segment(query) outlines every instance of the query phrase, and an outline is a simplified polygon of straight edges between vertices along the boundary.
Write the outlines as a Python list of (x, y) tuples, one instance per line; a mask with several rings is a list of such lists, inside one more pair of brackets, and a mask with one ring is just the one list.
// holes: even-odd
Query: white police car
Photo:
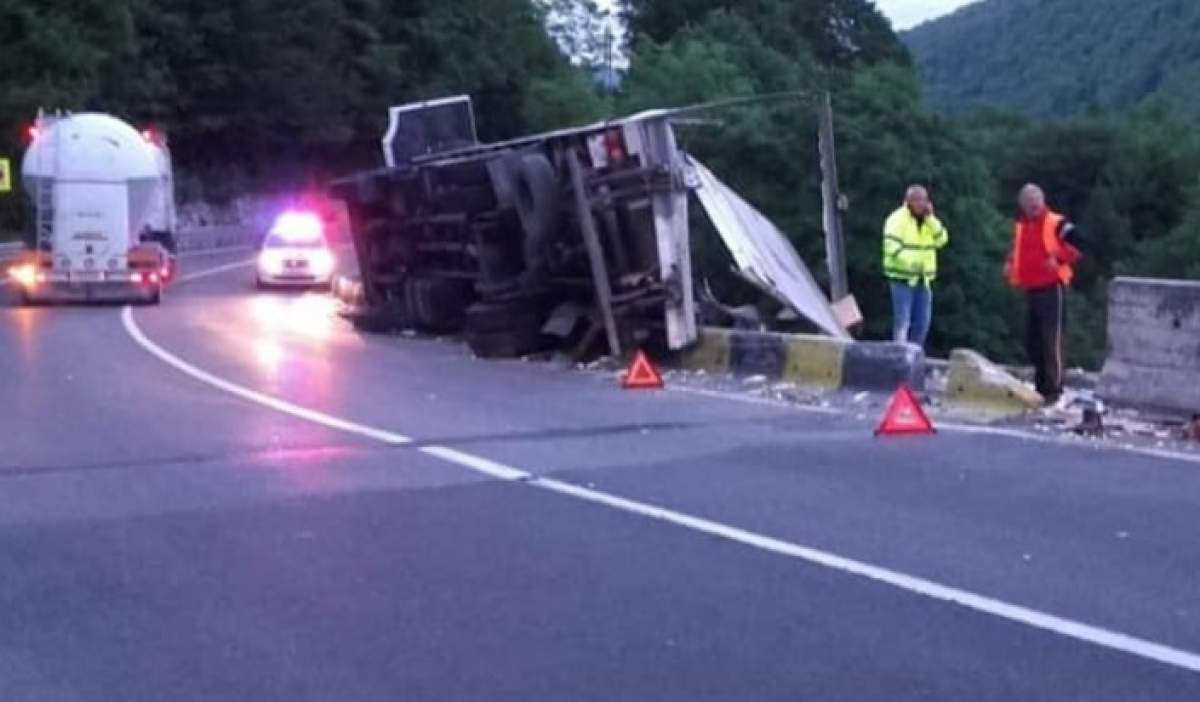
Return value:
[(328, 245), (320, 218), (314, 214), (306, 212), (289, 211), (279, 215), (264, 239), (257, 261), (257, 284), (260, 289), (289, 286), (300, 287), (328, 287), (334, 275), (336, 260)]

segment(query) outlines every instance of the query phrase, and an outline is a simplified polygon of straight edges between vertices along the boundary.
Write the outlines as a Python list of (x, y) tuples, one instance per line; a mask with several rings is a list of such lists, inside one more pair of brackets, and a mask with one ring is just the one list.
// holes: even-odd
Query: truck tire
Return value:
[(466, 313), (464, 337), (468, 346), (475, 355), (481, 358), (511, 358), (523, 356), (544, 349), (546, 345), (546, 339), (541, 332), (545, 316), (539, 305), (528, 301), (506, 303), (478, 303), (470, 307)]
[(531, 270), (539, 268), (548, 256), (550, 244), (560, 225), (561, 215), (560, 189), (554, 169), (548, 158), (539, 152), (524, 155), (518, 167), (515, 182), (515, 204), (524, 235), (524, 251), (526, 266)]
[(439, 332), (457, 331), (462, 326), (467, 309), (473, 299), (473, 290), (469, 282), (429, 278), (414, 277), (407, 280), (404, 285), (404, 302), (405, 316), (419, 329), (424, 331)]

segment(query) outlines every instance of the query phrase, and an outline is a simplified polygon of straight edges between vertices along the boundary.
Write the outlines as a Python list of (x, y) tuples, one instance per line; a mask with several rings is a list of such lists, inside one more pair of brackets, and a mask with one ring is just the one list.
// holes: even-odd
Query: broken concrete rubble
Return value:
[(1031, 387), (974, 351), (963, 349), (957, 349), (952, 352), (946, 388), (947, 398), (952, 403), (965, 406), (984, 413), (1002, 416), (1019, 415), (1042, 406), (1043, 398)]

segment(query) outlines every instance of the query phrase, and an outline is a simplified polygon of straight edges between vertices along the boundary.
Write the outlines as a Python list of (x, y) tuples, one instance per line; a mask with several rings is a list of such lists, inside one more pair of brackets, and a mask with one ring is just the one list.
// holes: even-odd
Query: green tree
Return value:
[[(763, 39), (756, 21), (740, 11), (716, 10), (659, 43), (647, 40), (636, 46), (622, 104), (629, 109), (685, 104), (732, 96), (787, 90), (808, 90), (815, 96), (823, 84), (834, 87), (842, 188), (852, 203), (845, 219), (851, 283), (867, 318), (867, 336), (884, 339), (890, 329), (890, 300), (881, 269), (881, 229), (884, 218), (900, 204), (906, 186), (917, 181), (929, 185), (955, 238), (943, 259), (943, 275), (938, 284), (934, 348), (939, 351), (967, 344), (1007, 360), (1016, 357), (1020, 308), (999, 273), (1008, 241), (1008, 228), (992, 204), (993, 185), (986, 168), (954, 126), (923, 109), (915, 76), (907, 67), (888, 65), (829, 73), (810, 52), (793, 55)], [(764, 212), (786, 232), (820, 280), (825, 278), (816, 128), (812, 102), (754, 106), (720, 113), (720, 125), (683, 130), (685, 147)], [(755, 295), (729, 271), (728, 257), (707, 229), (694, 227), (699, 275), (710, 278), (719, 293), (736, 301), (750, 301)]]
[(871, 64), (881, 62), (908, 63), (909, 58), (906, 50), (893, 33), (887, 20), (870, 0), (747, 0), (736, 2), (725, 0), (623, 0), (623, 12), (633, 37), (645, 36), (658, 43), (667, 41), (683, 28), (700, 24), (708, 13), (717, 10), (735, 12), (752, 23), (760, 39), (772, 47), (793, 56), (809, 52), (823, 65), (847, 67), (859, 63)]

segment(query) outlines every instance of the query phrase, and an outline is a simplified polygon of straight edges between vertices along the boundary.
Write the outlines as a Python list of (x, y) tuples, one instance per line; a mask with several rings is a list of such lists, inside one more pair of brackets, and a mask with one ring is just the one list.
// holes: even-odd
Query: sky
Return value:
[(876, 4), (882, 12), (892, 20), (894, 26), (897, 31), (907, 29), (926, 20), (946, 14), (975, 0), (875, 0)]
[[(897, 31), (907, 29), (919, 23), (948, 13), (960, 7), (977, 0), (875, 0), (876, 5), (889, 17)], [(615, 3), (611, 0), (600, 0), (600, 6), (611, 8)]]

